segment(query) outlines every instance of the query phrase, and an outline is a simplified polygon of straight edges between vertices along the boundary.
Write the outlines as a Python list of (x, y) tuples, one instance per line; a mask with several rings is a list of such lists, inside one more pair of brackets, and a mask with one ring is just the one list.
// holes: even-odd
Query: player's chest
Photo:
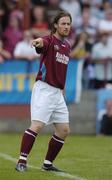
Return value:
[(60, 63), (67, 65), (69, 61), (69, 50), (66, 46), (65, 44), (61, 44), (61, 45), (54, 44), (53, 48), (53, 52), (54, 58), (53, 58), (55, 62)]

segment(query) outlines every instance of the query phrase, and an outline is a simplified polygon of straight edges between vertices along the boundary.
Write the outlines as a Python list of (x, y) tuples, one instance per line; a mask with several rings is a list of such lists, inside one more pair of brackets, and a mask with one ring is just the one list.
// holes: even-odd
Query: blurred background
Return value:
[[(65, 10), (71, 13), (73, 19), (71, 32), (67, 39), (71, 45), (71, 49), (70, 60), (68, 68), (65, 90), (65, 97), (70, 113), (70, 117), (71, 133), (76, 134), (101, 134), (112, 135), (112, 0), (1, 0), (0, 3), (0, 132), (22, 132), (30, 123), (30, 102), (31, 92), (35, 79), (36, 73), (38, 72), (40, 55), (35, 53), (35, 51), (31, 46), (31, 40), (38, 37), (41, 37), (50, 33), (50, 29), (53, 17), (61, 10)], [(50, 127), (46, 127), (43, 131), (47, 133), (51, 131)]]

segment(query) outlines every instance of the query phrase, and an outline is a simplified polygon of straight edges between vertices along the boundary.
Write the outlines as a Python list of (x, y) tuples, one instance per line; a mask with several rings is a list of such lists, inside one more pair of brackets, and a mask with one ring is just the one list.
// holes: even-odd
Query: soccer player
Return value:
[(37, 53), (41, 53), (41, 57), (40, 66), (32, 92), (31, 103), (31, 126), (25, 132), (23, 136), (21, 144), (20, 155), (16, 168), (17, 171), (23, 172), (27, 170), (27, 157), (29, 154), (35, 141), (36, 137), (42, 129), (46, 124), (53, 123), (55, 132), (51, 138), (49, 143), (47, 153), (45, 159), (43, 163), (42, 169), (48, 171), (61, 171), (53, 165), (53, 162), (60, 151), (64, 143), (65, 139), (69, 133), (70, 130), (69, 125), (69, 115), (68, 111), (63, 95), (63, 90), (65, 85), (65, 81), (66, 77), (67, 67), (69, 60), (70, 46), (65, 39), (69, 35), (71, 27), (72, 20), (71, 15), (67, 12), (62, 12), (58, 13), (56, 17), (54, 18), (52, 30), (50, 35), (40, 38), (34, 39), (32, 44), (35, 48)]

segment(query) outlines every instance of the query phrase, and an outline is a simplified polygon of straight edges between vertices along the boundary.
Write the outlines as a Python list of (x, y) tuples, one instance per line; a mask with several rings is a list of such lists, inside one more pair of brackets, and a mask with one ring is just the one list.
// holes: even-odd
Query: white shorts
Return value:
[(69, 115), (67, 107), (61, 90), (58, 88), (56, 88), (46, 83), (39, 80), (40, 81), (35, 82), (32, 92), (31, 101), (31, 120), (37, 120), (42, 122), (46, 124), (57, 123), (69, 123)]

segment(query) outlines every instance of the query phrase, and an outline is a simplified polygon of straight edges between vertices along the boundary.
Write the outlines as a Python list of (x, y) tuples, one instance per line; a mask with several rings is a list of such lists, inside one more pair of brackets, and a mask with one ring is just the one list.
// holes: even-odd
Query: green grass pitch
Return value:
[(14, 168), (16, 163), (14, 161), (13, 163), (14, 158), (18, 158), (20, 142), (21, 140), (22, 134), (0, 134), (0, 180), (67, 180), (71, 179), (78, 180), (112, 180), (112, 137), (106, 137), (98, 136), (100, 137), (92, 136), (79, 136), (73, 135), (68, 137), (63, 148), (54, 163), (56, 166), (66, 171), (70, 175), (74, 175), (69, 177), (68, 177), (66, 173), (65, 172), (64, 177), (58, 174), (51, 173), (47, 172), (42, 172), (40, 169), (47, 149), (47, 144), (49, 140), (50, 136), (48, 135), (42, 135), (40, 134), (36, 140), (35, 144), (29, 156), (28, 161), (29, 165), (31, 165), (35, 167), (37, 167), (37, 169), (29, 167), (27, 172), (23, 173), (16, 172)]

